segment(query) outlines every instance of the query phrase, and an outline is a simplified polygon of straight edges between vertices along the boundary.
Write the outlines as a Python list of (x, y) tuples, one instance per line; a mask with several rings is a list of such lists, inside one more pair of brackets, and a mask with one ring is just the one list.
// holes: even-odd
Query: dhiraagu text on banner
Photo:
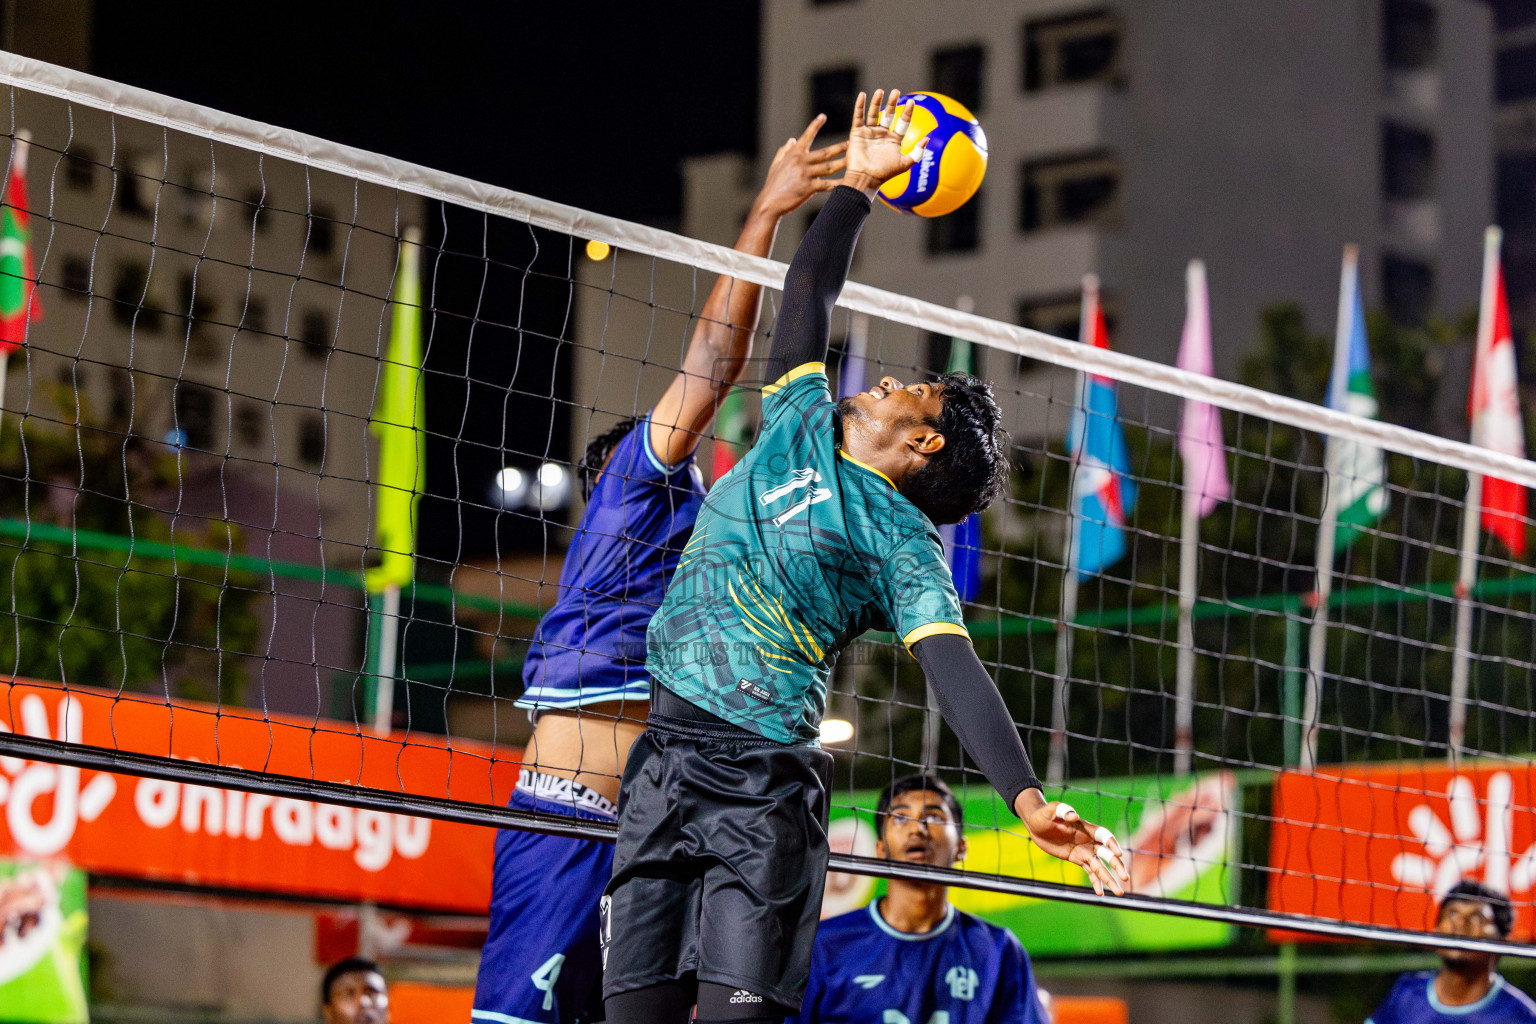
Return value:
[[(1233, 810), (1239, 790), (1230, 772), (1176, 778), (1154, 777), (1104, 781), (1096, 794), (1068, 793), (1063, 796), (1086, 818), (1111, 827), (1128, 851), (1132, 892), (1210, 904), (1233, 904), (1238, 896), (1238, 837)], [(1056, 956), (1211, 948), (1233, 941), (1237, 929), (1227, 924), (1157, 915), (1115, 906), (1112, 896), (1100, 907), (954, 887), (949, 898), (959, 908), (1014, 931), (1032, 956)], [(1044, 854), (1032, 843), (1021, 825), (992, 793), (962, 798), (968, 850), (962, 867), (970, 871), (1087, 886), (1082, 869)], [(830, 840), (835, 851), (870, 856), (875, 854), (873, 818), (878, 792), (853, 792), (851, 801), (840, 799), (831, 812)], [(835, 873), (828, 877), (823, 918), (863, 906), (885, 891), (883, 880)]]
[(86, 938), (86, 876), (83, 871), (58, 864), (0, 860), (0, 961), (0, 1022), (25, 1022), (29, 1024), (84, 1024), (88, 1019), (84, 949)]

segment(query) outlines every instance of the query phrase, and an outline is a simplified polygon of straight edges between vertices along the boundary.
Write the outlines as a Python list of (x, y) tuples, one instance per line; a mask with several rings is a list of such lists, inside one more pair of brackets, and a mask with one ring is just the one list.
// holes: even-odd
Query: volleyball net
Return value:
[[(506, 808), (529, 734), (520, 669), (540, 614), (552, 604), (582, 501), (576, 466), (589, 442), (623, 419), (645, 415), (679, 367), (717, 274), (767, 286), (757, 351), (770, 337), (783, 264), (252, 122), (11, 55), (0, 55), (7, 179), (0, 249), (0, 340), (11, 344), (0, 425), (0, 767), (12, 795), (30, 765), (55, 765), (247, 793), (225, 804), (230, 835), (262, 823), (255, 795), (357, 808), (357, 830), (379, 813), (611, 839), (609, 826)], [(970, 633), (1055, 796), (1115, 829), (1131, 854), (1132, 895), (1100, 906), (1079, 870), (1041, 856), (939, 722), (917, 666), (890, 635), (864, 635), (836, 661), (825, 741), (837, 760), (829, 908), (858, 906), (879, 875), (956, 883), (956, 903), (1022, 927), (1080, 919), (1137, 949), (1135, 910), (1184, 917), (1191, 946), (1216, 944), (1232, 926), (1520, 952), (1536, 927), (1536, 718), (1536, 572), (1481, 534), (1464, 571), (1468, 473), (1536, 487), (1536, 463), (857, 284), (859, 264), (834, 316), (833, 388), (966, 367), (992, 380), (1015, 444), (1008, 496), (949, 539)], [(958, 871), (878, 859), (868, 813), (881, 786), (921, 769), (949, 779), (965, 808), (969, 852)], [(1517, 911), (1516, 945), (1427, 936), (1436, 898), (1465, 875), (1508, 893)], [(1179, 416), (1191, 400), (1215, 407), (1231, 494), (1202, 516), (1187, 512)], [(744, 388), (729, 399), (697, 459), (708, 478), (746, 450), (760, 399)], [(1088, 437), (1112, 426), (1086, 394), (1112, 387), (1122, 463), (1095, 461)], [(1369, 494), (1372, 516), (1340, 523), (1325, 512), (1330, 494)], [(1080, 553), (1087, 536), (1124, 551), (1089, 566)], [(786, 219), (776, 253), (788, 255), (804, 224)], [(1115, 495), (1085, 515), (1084, 497), (1112, 484)], [(82, 790), (79, 814), (114, 797)], [(1320, 534), (1333, 534), (1334, 559), (1319, 558)], [(397, 822), (395, 850), (417, 841)]]

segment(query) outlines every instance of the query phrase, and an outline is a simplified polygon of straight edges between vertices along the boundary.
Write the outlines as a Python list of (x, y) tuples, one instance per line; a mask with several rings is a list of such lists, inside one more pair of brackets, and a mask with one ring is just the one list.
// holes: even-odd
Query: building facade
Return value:
[[(760, 153), (767, 154), (821, 111), (837, 129), (858, 90), (892, 86), (945, 92), (972, 108), (988, 135), (988, 177), (974, 201), (947, 217), (926, 221), (879, 210), (866, 227), (852, 276), (858, 281), (946, 304), (970, 300), (979, 314), (1075, 338), (1083, 274), (1100, 276), (1114, 348), (1161, 362), (1174, 361), (1184, 313), (1184, 269), (1190, 258), (1205, 259), (1210, 277), (1216, 373), (1232, 379), (1260, 336), (1260, 312), (1276, 303), (1299, 302), (1314, 333), (1332, 333), (1342, 246), (1360, 244), (1366, 302), (1408, 323), (1459, 314), (1478, 302), (1482, 229), (1492, 220), (1491, 17), (1485, 5), (1467, 0), (1299, 0), (1261, 5), (1063, 0), (985, 0), (959, 5), (893, 0), (769, 0), (763, 7)], [(708, 164), (686, 175), (685, 222), (689, 232), (723, 242), (750, 196), (751, 174), (712, 173)], [(1054, 433), (1065, 424), (1029, 395), (1064, 395), (1059, 375), (994, 355), (981, 369), (1021, 395), (1015, 431)], [(942, 343), (886, 331), (880, 357), (887, 365), (940, 367)], [(720, 190), (734, 180), (746, 183), (731, 199), (694, 194), (696, 189)], [(785, 259), (804, 222), (783, 233), (777, 256)]]

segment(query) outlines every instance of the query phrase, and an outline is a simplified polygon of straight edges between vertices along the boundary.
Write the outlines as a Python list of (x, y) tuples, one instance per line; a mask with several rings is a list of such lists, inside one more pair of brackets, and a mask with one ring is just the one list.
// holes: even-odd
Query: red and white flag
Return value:
[[(1492, 288), (1485, 288), (1480, 318), (1469, 405), (1472, 443), (1495, 451), (1523, 458), (1525, 454), (1523, 425), (1520, 416), (1515, 355), (1504, 277), (1499, 259), (1499, 232), (1490, 228), (1485, 255), (1485, 280)], [(1525, 556), (1527, 493), (1523, 485), (1487, 476), (1482, 487), (1482, 528), (1501, 540), (1516, 558)]]

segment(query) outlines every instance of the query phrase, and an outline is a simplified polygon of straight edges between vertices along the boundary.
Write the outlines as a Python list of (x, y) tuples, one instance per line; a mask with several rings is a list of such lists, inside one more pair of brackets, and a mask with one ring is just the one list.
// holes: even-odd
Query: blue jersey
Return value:
[(950, 907), (942, 923), (926, 934), (908, 934), (894, 929), (879, 915), (878, 900), (861, 909), (821, 922), (814, 946), (810, 979), (799, 1016), (787, 1020), (799, 1024), (1045, 1024), (1046, 1018), (1039, 1001), (1028, 956), (1013, 933)]
[(691, 456), (676, 466), (667, 468), (650, 448), (648, 417), (616, 445), (594, 488), (564, 562), (556, 603), (538, 624), (522, 669), (525, 689), (516, 706), (535, 710), (574, 707), (619, 699), (646, 700), (649, 696), (649, 676), (645, 668), (647, 627), (662, 598), (692, 531), (705, 491)]
[(1434, 988), (1435, 972), (1425, 971), (1401, 975), (1386, 999), (1367, 1020), (1367, 1024), (1490, 1024), (1536, 1024), (1536, 1004), (1531, 998), (1496, 974), (1490, 991), (1479, 1001), (1468, 1005), (1448, 1006), (1439, 1001)]

